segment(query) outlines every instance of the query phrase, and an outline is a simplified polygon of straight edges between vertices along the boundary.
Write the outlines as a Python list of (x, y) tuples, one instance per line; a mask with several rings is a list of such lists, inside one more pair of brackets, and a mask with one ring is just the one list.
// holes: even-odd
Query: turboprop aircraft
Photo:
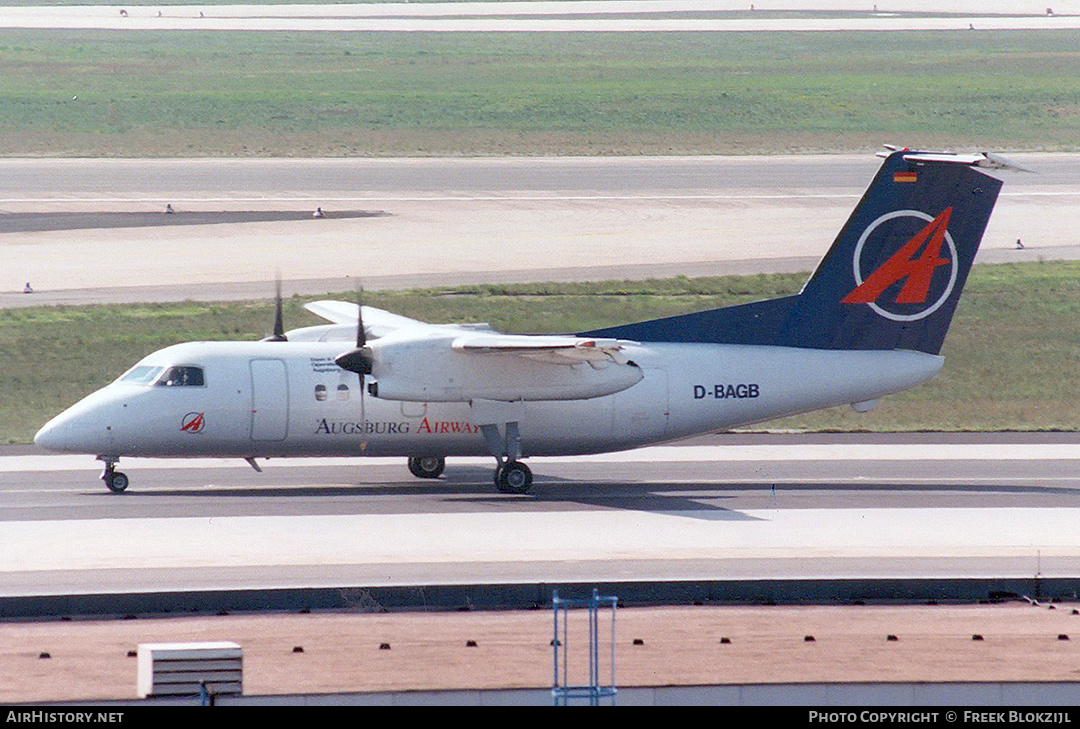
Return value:
[(34, 440), (47, 449), (96, 455), (105, 465), (102, 479), (111, 491), (124, 492), (130, 481), (114, 467), (121, 457), (237, 457), (260, 469), (256, 459), (313, 456), (404, 456), (417, 478), (438, 478), (448, 457), (487, 455), (495, 459), (494, 481), (501, 493), (526, 493), (533, 482), (525, 457), (600, 453), (634, 448), (845, 404), (865, 412), (881, 398), (933, 379), (943, 367), (942, 343), (1002, 183), (982, 169), (1023, 169), (993, 154), (955, 154), (890, 148), (878, 173), (814, 273), (798, 295), (568, 335), (508, 335), (481, 325), (429, 324), (356, 303), (322, 300), (306, 307), (331, 323), (284, 332), (279, 291), (274, 336), (262, 341), (186, 342), (150, 354), (118, 379), (49, 421)]

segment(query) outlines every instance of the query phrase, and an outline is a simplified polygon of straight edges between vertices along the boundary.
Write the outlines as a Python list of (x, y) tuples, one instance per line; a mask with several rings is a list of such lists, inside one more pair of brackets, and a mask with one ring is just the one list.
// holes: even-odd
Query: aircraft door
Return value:
[(285, 439), (287, 434), (289, 410), (289, 391), (285, 364), (283, 360), (271, 359), (250, 360), (252, 391), (251, 439), (257, 441), (280, 441)]

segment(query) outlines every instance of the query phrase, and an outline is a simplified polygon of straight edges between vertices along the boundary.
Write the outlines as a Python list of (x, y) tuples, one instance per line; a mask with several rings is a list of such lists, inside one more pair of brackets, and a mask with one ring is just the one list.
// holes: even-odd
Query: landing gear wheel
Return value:
[(432, 456), (425, 457), (410, 457), (408, 460), (408, 467), (411, 473), (418, 478), (431, 479), (437, 478), (443, 473), (445, 466), (445, 458)]
[(99, 456), (98, 460), (104, 461), (105, 465), (104, 469), (101, 475), (101, 479), (109, 490), (115, 493), (120, 493), (126, 490), (129, 484), (128, 477), (124, 474), (115, 470), (115, 466), (119, 459), (118, 457), (108, 456)]
[(120, 493), (126, 490), (129, 484), (129, 479), (124, 473), (112, 471), (106, 473), (103, 477), (106, 486), (112, 493)]
[(532, 484), (533, 477), (529, 467), (519, 461), (508, 461), (496, 468), (494, 479), (497, 488), (501, 493), (516, 494), (524, 494), (528, 492)]

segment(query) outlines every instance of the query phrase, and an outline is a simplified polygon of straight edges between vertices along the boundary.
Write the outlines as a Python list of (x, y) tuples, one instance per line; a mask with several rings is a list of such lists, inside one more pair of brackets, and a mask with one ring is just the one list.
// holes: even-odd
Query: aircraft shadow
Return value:
[[(180, 485), (191, 473), (178, 472), (159, 487), (135, 487), (121, 495), (96, 490), (92, 495), (137, 500), (171, 498), (218, 500), (234, 499), (296, 502), (285, 511), (294, 511), (303, 500), (305, 513), (340, 512), (344, 502), (355, 500), (355, 509), (372, 507), (372, 513), (417, 513), (417, 499), (430, 502), (419, 506), (419, 511), (449, 513), (465, 511), (533, 511), (610, 510), (668, 514), (711, 521), (759, 520), (744, 511), (774, 508), (913, 508), (931, 506), (943, 508), (1002, 506), (1072, 506), (1080, 504), (1080, 488), (1009, 483), (991, 484), (914, 484), (896, 480), (838, 484), (829, 482), (737, 481), (714, 483), (699, 481), (636, 482), (578, 479), (538, 474), (531, 493), (519, 496), (496, 493), (489, 468), (455, 467), (437, 481), (408, 480), (311, 485), (311, 474), (274, 474), (278, 482), (264, 486)], [(310, 501), (327, 499), (323, 508), (311, 507)]]
[[(459, 479), (438, 483), (408, 481), (367, 485), (279, 485), (241, 488), (212, 485), (171, 488), (133, 488), (121, 495), (96, 490), (88, 495), (121, 501), (172, 498), (179, 499), (289, 501), (303, 502), (308, 507), (312, 500), (326, 499), (326, 508), (306, 508), (304, 513), (342, 512), (342, 501), (354, 500), (357, 508), (370, 505), (377, 499), (387, 501), (371, 508), (371, 513), (417, 513), (416, 500), (431, 500), (432, 504), (418, 510), (424, 512), (459, 513), (463, 511), (522, 512), (580, 511), (582, 507), (592, 510), (615, 510), (654, 513), (661, 512), (701, 519), (721, 521), (757, 519), (720, 505), (705, 503), (692, 496), (672, 493), (690, 488), (701, 491), (701, 484), (665, 484), (661, 486), (567, 482), (557, 485), (546, 479), (526, 495), (497, 494), (489, 476), (481, 481), (463, 482)], [(709, 495), (710, 499), (735, 497)]]

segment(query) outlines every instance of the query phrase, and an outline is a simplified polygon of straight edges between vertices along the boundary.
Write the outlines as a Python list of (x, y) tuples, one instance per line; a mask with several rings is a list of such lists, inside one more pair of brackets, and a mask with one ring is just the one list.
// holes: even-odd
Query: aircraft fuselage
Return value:
[[(91, 395), (52, 420), (38, 436), (38, 444), (57, 450), (98, 453), (110, 457), (225, 457), (489, 455), (470, 402), (417, 402), (379, 399), (363, 391), (358, 376), (337, 366), (333, 358), (341, 352), (341, 342), (194, 342), (166, 348), (144, 358), (129, 374)], [(943, 364), (941, 356), (905, 351), (814, 350), (771, 346), (706, 344), (650, 344), (629, 347), (626, 354), (644, 373), (638, 383), (616, 394), (581, 400), (521, 402), (520, 435), (523, 456), (563, 455), (615, 451), (686, 437), (836, 405), (870, 401), (934, 378)], [(200, 372), (197, 381), (172, 384), (151, 381), (173, 368)]]

